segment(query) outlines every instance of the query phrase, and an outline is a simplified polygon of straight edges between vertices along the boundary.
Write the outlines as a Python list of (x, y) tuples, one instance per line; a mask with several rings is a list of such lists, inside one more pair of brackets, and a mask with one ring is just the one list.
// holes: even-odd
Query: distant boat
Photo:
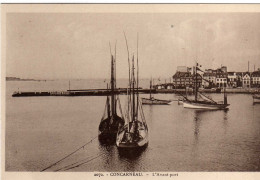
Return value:
[[(222, 109), (228, 109), (226, 108), (230, 105), (227, 102), (227, 98), (225, 90), (225, 87), (224, 90), (224, 102), (217, 102), (212, 99), (209, 97), (203, 94), (198, 92), (198, 88), (197, 83), (198, 83), (197, 76), (199, 75), (197, 72), (197, 70), (199, 70), (201, 71), (198, 66), (198, 63), (195, 64), (197, 65), (193, 68), (195, 69), (194, 72), (195, 81), (194, 85), (195, 85), (194, 89), (195, 95), (195, 100), (191, 100), (186, 97), (183, 101), (183, 106), (184, 108), (201, 109), (209, 109), (213, 110)], [(200, 95), (200, 97), (204, 100), (198, 100), (198, 95)]]
[(105, 106), (105, 110), (98, 129), (99, 133), (98, 137), (101, 143), (115, 143), (118, 130), (118, 128), (124, 125), (124, 118), (118, 116), (117, 111), (117, 104), (121, 110), (121, 105), (119, 99), (119, 98), (115, 93), (116, 86), (115, 69), (115, 59), (112, 54), (111, 56), (111, 79), (110, 83), (111, 89), (111, 95), (107, 97), (106, 105)]
[(251, 97), (253, 97), (253, 101), (254, 103), (258, 103), (259, 102), (260, 104), (260, 95), (255, 95), (255, 94)]
[(164, 100), (156, 99), (152, 96), (151, 92), (152, 86), (152, 80), (150, 80), (150, 98), (142, 98), (142, 104), (147, 105), (168, 105), (172, 103), (172, 101), (170, 100)]
[[(148, 128), (145, 119), (142, 107), (142, 103), (140, 102), (139, 97), (138, 88), (136, 88), (135, 87), (135, 83), (137, 87), (138, 87), (138, 75), (139, 71), (138, 64), (138, 50), (137, 53), (137, 78), (135, 78), (134, 55), (132, 61), (132, 67), (130, 71), (130, 67), (129, 52), (128, 52), (129, 74), (129, 87), (127, 95), (127, 102), (126, 119), (126, 123), (123, 127), (119, 129), (117, 136), (116, 144), (119, 150), (129, 150), (145, 148), (148, 144)], [(131, 70), (132, 74), (130, 72)]]

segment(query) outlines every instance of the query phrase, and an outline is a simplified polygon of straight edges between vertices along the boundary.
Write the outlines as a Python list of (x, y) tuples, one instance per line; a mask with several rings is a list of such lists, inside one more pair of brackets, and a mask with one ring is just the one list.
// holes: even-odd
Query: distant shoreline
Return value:
[(29, 79), (25, 79), (14, 77), (6, 77), (6, 81), (45, 81), (47, 80), (43, 80)]
[[(78, 78), (66, 79), (32, 79), (13, 77), (6, 77), (6, 81), (74, 81), (89, 80), (94, 80), (101, 81), (110, 82), (110, 79), (102, 78), (84, 78), (76, 79)], [(127, 80), (128, 82), (128, 78), (117, 78), (117, 80)], [(140, 80), (149, 80), (149, 78), (140, 78)]]

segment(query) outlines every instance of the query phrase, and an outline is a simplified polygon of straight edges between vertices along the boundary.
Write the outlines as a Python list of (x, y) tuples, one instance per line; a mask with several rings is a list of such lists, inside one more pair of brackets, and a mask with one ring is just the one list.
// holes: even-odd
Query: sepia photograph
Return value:
[(227, 5), (139, 4), (30, 4), (2, 4), (2, 107), (2, 170), (7, 173), (16, 172), (37, 172), (41, 174), (53, 172), (92, 172), (92, 177), (133, 176), (178, 178), (182, 172), (243, 172), (254, 173), (255, 179), (260, 171), (260, 5)]

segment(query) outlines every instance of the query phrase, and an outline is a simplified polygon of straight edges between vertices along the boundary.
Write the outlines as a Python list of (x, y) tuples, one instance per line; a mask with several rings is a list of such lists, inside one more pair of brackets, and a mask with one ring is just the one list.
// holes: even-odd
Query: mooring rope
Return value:
[(62, 158), (56, 162), (47, 167), (40, 171), (42, 172), (56, 165), (62, 161), (75, 153), (86, 146), (86, 145), (90, 143), (95, 139), (99, 136), (97, 136), (93, 138), (88, 142), (82, 146), (71, 153), (66, 156)]
[(75, 168), (87, 163), (92, 161), (93, 160), (94, 160), (103, 155), (107, 153), (101, 153), (103, 154), (98, 154), (100, 155), (96, 156), (95, 157), (88, 160), (75, 166), (68, 168), (63, 171), (65, 171)]
[(91, 157), (88, 157), (73, 163), (60, 168), (56, 170), (54, 170), (55, 172), (60, 171), (63, 169), (68, 168), (74, 165), (84, 161), (91, 158), (92, 157), (94, 156), (89, 156)]

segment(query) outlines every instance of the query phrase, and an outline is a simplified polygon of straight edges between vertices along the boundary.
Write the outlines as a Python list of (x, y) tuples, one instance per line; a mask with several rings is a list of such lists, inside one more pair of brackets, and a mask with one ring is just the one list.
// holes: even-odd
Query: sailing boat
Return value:
[[(113, 55), (111, 53), (111, 79), (110, 83), (111, 89), (111, 95), (107, 97), (105, 108), (105, 110), (98, 129), (99, 133), (98, 137), (101, 143), (115, 143), (118, 130), (118, 128), (124, 125), (124, 118), (118, 116), (117, 113), (117, 103), (119, 106), (120, 110), (121, 110), (121, 106), (120, 102), (119, 97), (115, 95), (116, 84), (115, 71), (115, 59)], [(121, 111), (121, 115), (122, 115), (122, 111)]]
[[(127, 101), (126, 120), (126, 124), (122, 127), (119, 130), (117, 136), (116, 144), (119, 149), (126, 149), (124, 150), (133, 149), (138, 149), (147, 147), (148, 143), (148, 128), (145, 119), (143, 111), (141, 102), (139, 99), (139, 95), (138, 88), (135, 88), (135, 84), (138, 87), (138, 53), (138, 47), (137, 50), (137, 79), (135, 79), (135, 76), (134, 57), (133, 55), (132, 62), (132, 73), (131, 75), (130, 70), (129, 51), (128, 53), (129, 75), (129, 87), (127, 93)], [(127, 40), (126, 43), (127, 45)]]
[[(213, 110), (224, 109), (228, 109), (226, 108), (230, 105), (227, 102), (227, 98), (225, 90), (225, 87), (224, 90), (224, 102), (217, 102), (215, 101), (211, 98), (203, 94), (198, 92), (198, 85), (197, 87), (198, 80), (197, 78), (199, 74), (198, 75), (197, 70), (200, 70), (198, 66), (198, 63), (196, 63), (194, 76), (195, 78), (195, 85), (194, 89), (195, 93), (195, 100), (191, 100), (186, 97), (183, 101), (183, 107), (185, 108), (202, 109), (209, 109)], [(198, 100), (198, 95), (204, 99), (202, 100)]]
[(150, 80), (150, 98), (142, 98), (142, 104), (147, 105), (168, 105), (172, 103), (172, 101), (170, 100), (164, 100), (156, 99), (152, 96), (151, 92), (152, 86), (152, 80)]

